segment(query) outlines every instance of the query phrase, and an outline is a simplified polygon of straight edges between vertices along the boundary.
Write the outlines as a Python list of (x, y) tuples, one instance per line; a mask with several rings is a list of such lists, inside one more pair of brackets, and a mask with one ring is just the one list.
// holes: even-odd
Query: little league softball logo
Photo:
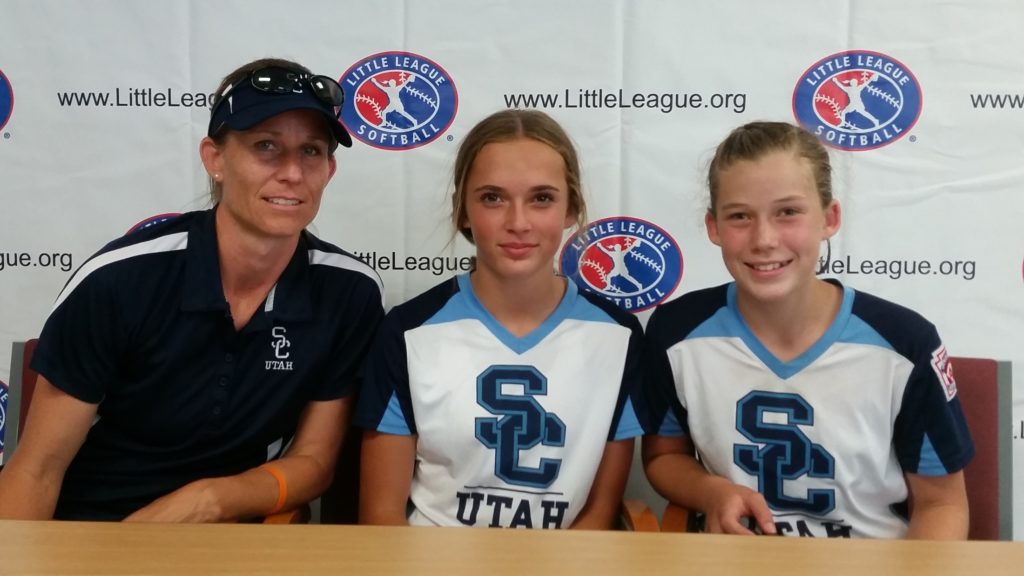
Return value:
[(14, 96), (12, 87), (6, 75), (0, 69), (0, 130), (3, 129), (11, 117), (13, 109), (13, 102)]
[(563, 248), (560, 258), (561, 272), (576, 282), (580, 289), (600, 295), (613, 302), (625, 311), (638, 312), (656, 305), (670, 296), (681, 281), (683, 266), (682, 253), (674, 239), (658, 226), (640, 219), (624, 217), (615, 217), (596, 221), (569, 239)]
[(447, 72), (430, 59), (409, 52), (386, 52), (370, 56), (356, 63), (345, 73), (340, 82), (346, 95), (341, 117), (342, 121), (352, 136), (371, 146), (392, 150), (410, 149), (424, 145), (438, 138), (451, 124), (457, 111), (458, 99), (456, 88)]
[(827, 144), (839, 149), (854, 151), (874, 149), (892, 143), (907, 133), (916, 123), (922, 109), (922, 94), (920, 86), (913, 74), (900, 62), (884, 54), (867, 51), (850, 51), (831, 55), (815, 63), (800, 77), (793, 94), (793, 110), (797, 121)]

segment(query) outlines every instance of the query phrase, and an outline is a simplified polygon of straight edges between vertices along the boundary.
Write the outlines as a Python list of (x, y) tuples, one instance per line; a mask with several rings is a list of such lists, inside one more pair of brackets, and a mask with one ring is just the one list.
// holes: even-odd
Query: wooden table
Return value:
[(353, 526), (177, 525), (0, 521), (0, 574), (382, 574), (439, 575), (484, 574), (488, 576), (560, 574), (606, 575), (658, 574), (739, 575), (843, 575), (1024, 574), (1024, 543), (972, 542), (946, 543), (897, 541), (839, 541), (766, 537), (733, 537), (685, 534), (361, 527)]

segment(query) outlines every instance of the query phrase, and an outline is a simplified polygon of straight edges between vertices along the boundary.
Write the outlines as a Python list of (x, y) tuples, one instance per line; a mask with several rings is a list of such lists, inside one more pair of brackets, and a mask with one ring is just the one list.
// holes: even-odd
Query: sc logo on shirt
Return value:
[[(545, 376), (532, 366), (512, 365), (496, 365), (488, 368), (477, 377), (477, 403), (499, 418), (484, 417), (475, 419), (476, 438), (486, 447), (495, 451), (495, 475), (510, 484), (545, 489), (557, 479), (561, 464), (560, 459), (542, 457), (536, 467), (520, 465), (520, 452), (539, 445), (560, 447), (565, 445), (565, 424), (558, 416), (545, 410), (534, 396), (546, 396), (548, 383)], [(505, 386), (522, 389), (522, 394), (506, 393)]]
[(773, 510), (791, 510), (824, 516), (835, 509), (836, 501), (835, 489), (815, 488), (808, 489), (805, 497), (789, 495), (784, 489), (785, 482), (805, 477), (832, 480), (835, 476), (835, 461), (833, 456), (820, 445), (812, 442), (802, 430), (801, 426), (814, 427), (814, 408), (803, 398), (796, 394), (760, 391), (754, 390), (737, 402), (736, 429), (753, 444), (734, 444), (734, 463), (744, 472), (757, 478), (759, 491)]

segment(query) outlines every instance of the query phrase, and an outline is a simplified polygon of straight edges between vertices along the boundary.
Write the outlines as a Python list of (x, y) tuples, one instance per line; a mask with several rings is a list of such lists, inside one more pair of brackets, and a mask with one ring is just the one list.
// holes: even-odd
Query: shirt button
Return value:
[(222, 410), (223, 409), (219, 406), (215, 406), (212, 411), (215, 416), (217, 416), (221, 414)]
[(229, 363), (233, 361), (233, 356), (231, 353), (227, 353), (225, 356), (225, 361)]
[(228, 382), (228, 378), (226, 377), (221, 377), (219, 380), (219, 384), (222, 388), (223, 387), (227, 386)]

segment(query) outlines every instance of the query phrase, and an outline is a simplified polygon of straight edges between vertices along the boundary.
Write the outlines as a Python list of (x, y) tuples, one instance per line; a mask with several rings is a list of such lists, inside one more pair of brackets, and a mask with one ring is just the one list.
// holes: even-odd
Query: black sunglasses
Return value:
[[(251, 72), (248, 77), (253, 88), (265, 93), (274, 94), (303, 93), (307, 85), (318, 99), (327, 106), (332, 107), (335, 117), (339, 117), (345, 96), (341, 86), (332, 78), (321, 75), (311, 75), (280, 67), (266, 67)], [(217, 99), (214, 111), (237, 86), (238, 84), (228, 87)]]

